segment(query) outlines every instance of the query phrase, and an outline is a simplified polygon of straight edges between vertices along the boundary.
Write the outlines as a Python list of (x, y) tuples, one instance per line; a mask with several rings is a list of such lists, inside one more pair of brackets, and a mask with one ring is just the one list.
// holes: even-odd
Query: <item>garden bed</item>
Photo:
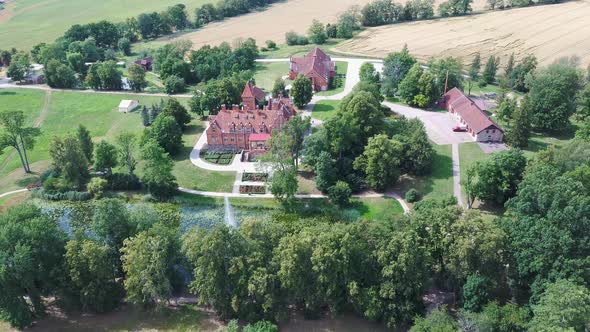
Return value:
[(266, 187), (264, 186), (243, 185), (242, 185), (239, 189), (240, 190), (240, 194), (265, 194), (266, 192)]
[(201, 152), (201, 158), (207, 161), (208, 162), (215, 164), (223, 165), (227, 165), (231, 164), (234, 158), (235, 154), (236, 153), (230, 152), (216, 152), (204, 150), (202, 151)]
[(247, 173), (243, 173), (242, 177), (242, 181), (247, 182), (265, 182), (268, 178), (268, 174), (266, 173), (249, 173), (245, 172)]

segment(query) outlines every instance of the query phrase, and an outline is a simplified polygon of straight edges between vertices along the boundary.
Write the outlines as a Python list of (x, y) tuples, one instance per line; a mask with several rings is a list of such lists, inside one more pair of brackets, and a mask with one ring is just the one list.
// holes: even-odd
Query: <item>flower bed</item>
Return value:
[(231, 164), (235, 155), (233, 152), (216, 152), (204, 150), (202, 150), (201, 153), (201, 158), (207, 161), (208, 162), (215, 164), (226, 165)]
[(247, 173), (243, 173), (242, 177), (242, 181), (253, 182), (265, 182), (268, 178), (268, 174), (266, 173), (249, 173), (245, 172)]
[(245, 185), (241, 185), (239, 189), (241, 194), (265, 194), (266, 192), (266, 187), (264, 186), (259, 186)]

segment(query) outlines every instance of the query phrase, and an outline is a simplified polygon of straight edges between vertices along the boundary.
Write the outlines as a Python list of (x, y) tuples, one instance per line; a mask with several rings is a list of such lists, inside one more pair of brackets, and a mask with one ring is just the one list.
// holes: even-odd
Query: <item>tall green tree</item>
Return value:
[(576, 111), (576, 96), (581, 86), (581, 78), (580, 74), (576, 68), (572, 66), (561, 64), (553, 64), (548, 67), (537, 71), (534, 76), (528, 76), (526, 82), (527, 86), (530, 90), (528, 95), (531, 109), (531, 117), (532, 123), (536, 128), (546, 131), (557, 131), (562, 130), (569, 125), (569, 119)]
[(378, 190), (384, 190), (396, 183), (400, 174), (400, 166), (401, 162), (400, 157), (403, 147), (398, 141), (391, 140), (385, 135), (381, 134), (370, 138), (363, 154), (354, 161), (354, 168), (362, 171), (366, 175), (366, 179), (369, 186)]
[(31, 204), (24, 204), (12, 208), (0, 215), (0, 290), (0, 311), (4, 320), (8, 321), (13, 327), (21, 329), (31, 324), (33, 320), (44, 316), (46, 308), (42, 297), (56, 295), (63, 276), (65, 235), (59, 228), (57, 223), (46, 214), (43, 214), (39, 208)]
[(504, 76), (506, 77), (510, 77), (514, 68), (515, 60), (514, 53), (511, 53), (511, 54), (509, 58), (505, 69), (505, 73)]
[(89, 177), (89, 173), (88, 168), (89, 164), (82, 148), (79, 140), (71, 135), (64, 138), (54, 137), (50, 145), (49, 152), (52, 162), (53, 167), (67, 183), (70, 187), (80, 189), (84, 186)]
[(169, 271), (173, 262), (170, 250), (170, 239), (159, 234), (155, 234), (148, 231), (144, 231), (131, 238), (126, 239), (121, 250), (121, 258), (125, 275), (124, 285), (128, 300), (134, 303), (148, 306), (163, 305), (163, 302), (168, 300), (172, 294), (172, 286)]
[(125, 203), (119, 199), (108, 198), (97, 201), (94, 207), (92, 217), (91, 228), (100, 241), (108, 245), (112, 250), (114, 257), (119, 258), (119, 250), (123, 245), (123, 241), (128, 237), (133, 235), (133, 229), (129, 221), (129, 214)]
[(482, 162), (478, 162), (475, 166), (475, 173), (474, 196), (484, 202), (502, 205), (509, 199), (515, 195), (517, 191), (518, 185), (522, 179), (527, 162), (526, 158), (520, 150), (509, 150), (496, 153), (489, 159)]
[(479, 73), (481, 69), (481, 57), (479, 52), (477, 52), (474, 57), (469, 69), (469, 80), (468, 95), (472, 94), (471, 93), (471, 89), (474, 82), (478, 81), (479, 77)]
[(531, 135), (531, 117), (530, 104), (527, 97), (525, 97), (519, 106), (515, 106), (514, 113), (510, 122), (510, 126), (505, 134), (506, 136), (506, 141), (510, 146), (518, 148), (526, 148), (528, 145), (529, 139)]
[(303, 149), (303, 143), (306, 135), (311, 128), (311, 117), (293, 117), (287, 124), (283, 129), (291, 139), (291, 153), (295, 164), (295, 168), (298, 169), (301, 150)]
[(171, 116), (162, 115), (157, 117), (149, 129), (145, 129), (144, 140), (154, 140), (168, 153), (172, 155), (176, 154), (182, 148), (182, 131), (175, 118)]
[(187, 126), (191, 121), (191, 117), (186, 109), (177, 99), (173, 98), (169, 98), (166, 103), (162, 111), (162, 115), (167, 116), (172, 116), (176, 121), (181, 130), (185, 130)]
[(496, 76), (497, 71), (500, 63), (500, 58), (495, 56), (491, 55), (488, 59), (486, 63), (482, 77), (482, 78), (487, 84), (491, 84), (495, 82)]
[(278, 98), (279, 96), (288, 97), (288, 93), (287, 92), (285, 83), (283, 79), (281, 78), (277, 78), (273, 84), (272, 93), (273, 98)]
[[(528, 170), (519, 186), (517, 195), (507, 203), (508, 210), (503, 219), (502, 225), (508, 235), (508, 252), (514, 263), (509, 266), (516, 294), (532, 294), (532, 301), (538, 299), (547, 283), (558, 278), (587, 280), (582, 271), (587, 271), (589, 267), (586, 254), (590, 249), (583, 229), (590, 228), (587, 207), (590, 202), (590, 197), (586, 194), (582, 183), (562, 174), (562, 170), (555, 166), (542, 162), (534, 162)], [(565, 151), (564, 160), (558, 163), (569, 164), (577, 156), (570, 151)]]
[(313, 94), (313, 89), (311, 80), (306, 77), (302, 75), (300, 75), (293, 81), (291, 91), (291, 96), (295, 105), (296, 106), (301, 109), (311, 101)]
[(410, 54), (406, 44), (401, 51), (389, 54), (384, 60), (382, 79), (382, 92), (389, 97), (393, 97), (397, 92), (398, 85), (403, 80), (410, 69), (417, 61), (415, 57)]
[(5, 111), (0, 113), (0, 127), (3, 129), (0, 132), (0, 154), (7, 147), (12, 147), (17, 151), (23, 168), (26, 173), (30, 173), (31, 171), (27, 154), (27, 150), (34, 147), (36, 137), (41, 133), (39, 128), (29, 127), (24, 126), (25, 118), (23, 111)]
[(151, 194), (160, 199), (164, 199), (173, 195), (177, 187), (176, 179), (172, 173), (173, 167), (173, 162), (167, 152), (154, 140), (148, 140), (142, 148), (142, 156), (145, 161), (144, 172), (140, 178)]
[(118, 158), (118, 164), (126, 166), (127, 170), (130, 175), (134, 175), (135, 167), (136, 169), (137, 162), (135, 154), (136, 144), (136, 139), (135, 135), (129, 132), (123, 132), (116, 137), (117, 150)]
[(130, 87), (133, 91), (140, 92), (147, 87), (146, 74), (144, 69), (140, 66), (136, 64), (131, 64), (128, 69), (128, 78)]
[(574, 331), (578, 332), (587, 331), (590, 321), (590, 293), (588, 288), (570, 281), (560, 279), (548, 285), (546, 289), (540, 297), (539, 303), (532, 307), (534, 317), (530, 325), (530, 331)]
[(435, 99), (440, 98), (445, 92), (445, 85), (447, 90), (447, 91), (455, 87), (462, 89), (463, 87), (463, 71), (462, 63), (458, 58), (450, 57), (444, 57), (446, 58), (433, 59), (428, 63), (429, 71), (434, 78), (434, 83)]
[(78, 296), (78, 299), (83, 309), (89, 309), (99, 312), (105, 312), (113, 309), (119, 304), (123, 297), (123, 290), (120, 284), (116, 281), (117, 275), (117, 264), (110, 251), (110, 247), (88, 239), (75, 239), (69, 241), (65, 247), (66, 249), (65, 257), (69, 279), (72, 287)]
[(365, 91), (361, 91), (356, 93), (350, 94), (341, 101), (339, 112), (341, 113), (350, 115), (354, 125), (357, 126), (362, 134), (361, 139), (362, 144), (367, 142), (368, 138), (373, 136), (382, 132), (384, 125), (384, 114), (380, 106), (380, 102), (369, 92)]
[(95, 170), (105, 172), (109, 177), (112, 173), (112, 169), (118, 165), (117, 150), (115, 146), (104, 140), (98, 143), (94, 152), (94, 166)]
[(89, 162), (92, 162), (93, 160), (94, 144), (93, 144), (91, 135), (89, 130), (84, 126), (80, 124), (77, 129), (76, 136), (86, 157)]
[(328, 37), (326, 33), (325, 26), (319, 21), (315, 19), (314, 19), (308, 30), (308, 33), (309, 41), (314, 44), (323, 44), (327, 41)]
[(331, 156), (327, 151), (323, 151), (319, 156), (314, 169), (316, 176), (316, 186), (320, 191), (325, 192), (332, 186), (336, 183), (338, 177), (337, 170)]
[(380, 79), (380, 77), (373, 64), (368, 62), (362, 64), (360, 68), (360, 73), (359, 71), (361, 81), (366, 82), (379, 83)]

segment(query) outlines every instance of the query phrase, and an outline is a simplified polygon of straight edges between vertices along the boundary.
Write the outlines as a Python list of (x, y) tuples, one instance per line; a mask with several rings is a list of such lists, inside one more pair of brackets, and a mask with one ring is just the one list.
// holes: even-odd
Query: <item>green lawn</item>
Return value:
[(186, 131), (183, 137), (184, 146), (182, 150), (178, 155), (174, 157), (175, 164), (173, 172), (176, 177), (179, 186), (189, 189), (205, 191), (224, 192), (231, 192), (233, 188), (233, 184), (236, 176), (235, 172), (220, 172), (210, 171), (199, 168), (191, 163), (189, 156), (191, 151), (204, 129), (203, 123), (195, 119)]
[(433, 165), (431, 174), (425, 176), (413, 177), (403, 177), (394, 188), (397, 191), (403, 196), (409, 189), (414, 188), (419, 192), (422, 198), (431, 198), (438, 199), (453, 194), (452, 154), (452, 149), (451, 145), (439, 145), (433, 144), (436, 154)]
[[(21, 49), (29, 49), (34, 45), (43, 42), (52, 42), (66, 31), (71, 25), (95, 22), (104, 19), (115, 22), (123, 21), (127, 18), (136, 16), (140, 14), (155, 11), (161, 11), (172, 5), (177, 4), (178, 0), (128, 0), (124, 1), (110, 0), (95, 1), (91, 0), (61, 1), (49, 0), (17, 0), (10, 3), (7, 7), (10, 17), (5, 20), (0, 20), (0, 44), (4, 50), (14, 47)], [(195, 8), (205, 3), (213, 2), (210, 0), (188, 0), (181, 2), (187, 5), (187, 11), (191, 18)]]
[[(9, 104), (1, 103), (0, 110), (6, 106), (21, 104), (19, 108), (29, 115), (29, 123), (33, 124), (37, 120), (41, 118), (41, 135), (37, 140), (34, 148), (27, 153), (35, 175), (25, 177), (20, 169), (21, 165), (18, 157), (12, 150), (7, 148), (0, 160), (0, 192), (4, 192), (25, 186), (49, 166), (49, 148), (51, 140), (54, 136), (62, 136), (75, 131), (79, 124), (86, 126), (90, 131), (95, 142), (105, 139), (112, 141), (116, 135), (124, 131), (138, 133), (144, 130), (139, 112), (125, 114), (117, 112), (117, 106), (122, 99), (138, 99), (141, 105), (149, 105), (161, 101), (160, 97), (106, 94), (95, 94), (76, 92), (52, 92), (47, 101), (47, 106), (41, 117), (40, 116), (45, 92), (18, 89), (7, 91), (16, 93), (14, 95), (2, 96), (2, 101), (10, 99)], [(20, 103), (19, 98), (25, 100), (27, 96), (31, 98), (29, 103)]]
[(312, 113), (312, 118), (321, 120), (325, 121), (334, 116), (339, 108), (341, 101), (333, 100), (322, 100), (315, 104)]
[[(257, 63), (255, 71), (254, 79), (257, 87), (263, 88), (267, 92), (271, 92), (273, 87), (274, 83), (277, 79), (289, 74), (289, 62), (284, 62), (262, 63)], [(288, 81), (286, 85), (290, 84)]]
[(399, 216), (403, 214), (403, 209), (397, 200), (390, 198), (361, 198), (357, 199), (353, 199), (352, 202), (354, 209), (360, 212), (363, 219), (374, 221), (384, 221), (393, 216)]
[(329, 96), (337, 94), (343, 92), (346, 82), (346, 77), (348, 66), (348, 62), (336, 62), (336, 73), (338, 76), (343, 77), (341, 80), (341, 84), (339, 87), (327, 91), (323, 91), (315, 93), (315, 95), (320, 96)]

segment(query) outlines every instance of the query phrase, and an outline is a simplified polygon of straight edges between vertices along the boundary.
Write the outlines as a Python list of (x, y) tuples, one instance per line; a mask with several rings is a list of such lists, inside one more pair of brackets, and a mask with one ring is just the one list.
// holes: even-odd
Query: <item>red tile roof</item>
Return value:
[(270, 139), (271, 137), (271, 135), (270, 134), (266, 134), (254, 133), (249, 135), (249, 140), (252, 141), (266, 141)]
[(498, 130), (503, 131), (499, 126), (492, 121), (482, 109), (480, 109), (476, 103), (468, 97), (464, 95), (462, 91), (457, 88), (453, 88), (444, 95), (444, 101), (448, 109), (451, 108), (460, 116), (473, 131), (477, 134), (486, 129), (493, 127)]
[(259, 100), (264, 100), (266, 94), (265, 94), (263, 90), (257, 87), (249, 81), (246, 85), (244, 89), (241, 97), (244, 98), (249, 98), (254, 97)]
[(327, 80), (330, 78), (330, 72), (333, 72), (335, 69), (335, 62), (333, 62), (329, 56), (325, 54), (322, 50), (316, 47), (308, 53), (305, 57), (297, 58), (291, 58), (292, 65), (291, 66), (292, 70), (300, 74), (307, 75), (311, 73), (311, 72), (315, 72), (319, 75)]
[[(218, 114), (209, 118), (210, 126), (214, 128), (218, 128), (222, 133), (228, 133), (237, 131), (241, 131), (245, 133), (266, 133), (270, 134), (274, 129), (279, 129), (288, 122), (290, 118), (296, 114), (293, 104), (290, 98), (278, 97), (280, 98), (269, 98), (268, 105), (261, 109), (252, 109), (246, 106), (240, 108), (237, 104), (228, 109), (224, 104)], [(257, 90), (262, 91), (249, 83), (244, 90), (252, 91), (254, 96)]]

